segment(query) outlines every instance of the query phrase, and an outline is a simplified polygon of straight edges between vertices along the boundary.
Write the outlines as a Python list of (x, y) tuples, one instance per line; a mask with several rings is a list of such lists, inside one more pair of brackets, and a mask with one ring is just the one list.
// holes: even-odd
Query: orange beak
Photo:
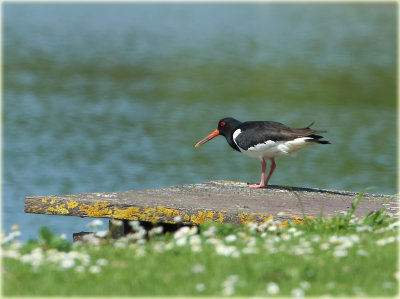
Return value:
[(196, 148), (200, 146), (210, 140), (214, 138), (220, 134), (219, 130), (217, 129), (214, 131), (206, 137), (198, 142), (195, 146)]

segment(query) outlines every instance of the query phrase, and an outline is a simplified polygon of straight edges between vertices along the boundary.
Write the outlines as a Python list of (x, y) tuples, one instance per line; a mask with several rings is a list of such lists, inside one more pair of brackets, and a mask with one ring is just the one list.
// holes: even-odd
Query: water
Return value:
[(71, 217), (23, 214), (24, 196), (154, 188), (219, 179), (259, 182), (260, 163), (231, 150), (222, 136), (197, 149), (193, 147), (196, 142), (215, 129), (219, 118), (230, 116), (243, 120), (275, 120), (294, 127), (304, 127), (314, 120), (316, 129), (327, 129), (326, 138), (333, 144), (312, 147), (298, 153), (296, 158), (286, 157), (277, 160), (277, 168), (271, 180), (272, 184), (362, 191), (365, 187), (376, 186), (372, 192), (392, 194), (396, 192), (396, 4), (352, 4), (338, 3), (324, 4), (254, 3), (248, 4), (131, 3), (109, 4), (4, 3), (3, 8), (4, 79), (3, 84), (3, 228), (7, 230), (14, 224), (20, 224), (24, 239), (35, 237), (40, 226), (47, 225), (57, 234), (83, 231), (90, 220)]

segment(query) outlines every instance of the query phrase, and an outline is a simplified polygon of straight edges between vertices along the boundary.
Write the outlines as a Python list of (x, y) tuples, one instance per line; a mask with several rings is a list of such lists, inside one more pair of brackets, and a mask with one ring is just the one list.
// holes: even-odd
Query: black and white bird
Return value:
[[(194, 147), (198, 147), (203, 144), (219, 135), (224, 136), (231, 147), (236, 150), (254, 158), (260, 158), (262, 169), (261, 179), (259, 184), (250, 185), (250, 187), (257, 188), (262, 188), (267, 185), (276, 167), (275, 158), (282, 155), (288, 155), (293, 154), (299, 150), (308, 146), (318, 144), (331, 144), (326, 140), (320, 140), (325, 137), (318, 135), (327, 131), (310, 129), (313, 123), (304, 128), (291, 128), (279, 122), (267, 121), (250, 121), (242, 122), (230, 117), (221, 119), (218, 123), (218, 128), (206, 137), (198, 142)], [(266, 160), (270, 160), (272, 163), (267, 177), (265, 180)]]

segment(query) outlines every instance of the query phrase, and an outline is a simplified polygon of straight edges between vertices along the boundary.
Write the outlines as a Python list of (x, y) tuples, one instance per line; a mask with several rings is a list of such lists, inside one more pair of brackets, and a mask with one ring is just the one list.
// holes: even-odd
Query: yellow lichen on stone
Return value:
[(288, 227), (289, 226), (289, 222), (286, 220), (282, 221), (279, 225), (279, 227)]
[(67, 202), (67, 205), (68, 209), (72, 209), (78, 206), (79, 205), (77, 201), (75, 200), (71, 200)]
[(296, 220), (301, 219), (303, 219), (303, 216), (293, 214), (287, 213), (286, 215), (291, 217)]
[(262, 214), (256, 213), (252, 212), (254, 213), (238, 213), (238, 216), (242, 224), (247, 224), (253, 222), (255, 222), (261, 224), (273, 220), (273, 215), (269, 215), (269, 216)]
[(147, 208), (129, 207), (128, 207), (124, 209), (120, 209), (114, 206), (111, 216), (117, 219), (128, 220), (137, 220), (151, 222), (158, 222), (160, 219), (160, 212), (164, 211), (163, 209), (146, 207)]
[(190, 219), (193, 224), (195, 224), (199, 225), (203, 223), (204, 223), (205, 219), (206, 213), (205, 211), (198, 211), (196, 216), (195, 214), (194, 214), (190, 216)]
[(55, 199), (51, 199), (50, 202), (50, 204), (55, 204), (56, 202), (56, 200)]
[(296, 219), (292, 221), (297, 225), (299, 225), (303, 223), (303, 220), (301, 219)]
[(221, 213), (226, 213), (226, 211), (221, 211), (219, 212), (218, 213), (218, 219), (217, 217), (216, 222), (223, 223), (224, 219), (223, 214)]
[(210, 220), (213, 220), (214, 218), (214, 216), (215, 212), (213, 211), (207, 211), (207, 213), (206, 218)]
[(116, 207), (113, 208), (112, 216), (117, 219), (130, 220), (139, 220), (140, 208), (135, 207), (131, 207), (124, 209), (120, 209)]
[(110, 210), (112, 209), (107, 208), (110, 204), (109, 202), (105, 201), (98, 201), (92, 206), (87, 204), (83, 204), (79, 206), (79, 210), (86, 213), (88, 217), (99, 217), (110, 216), (112, 211)]
[(142, 209), (138, 215), (139, 219), (143, 221), (154, 222), (158, 222), (159, 218), (160, 218), (158, 214), (157, 213), (157, 209), (155, 208), (151, 208), (147, 207), (147, 208)]
[[(181, 216), (184, 222), (190, 222), (194, 224), (201, 224), (208, 220), (214, 221), (215, 213), (214, 211), (198, 211), (197, 214), (189, 214), (184, 211), (180, 211), (176, 209), (171, 208), (167, 208), (163, 206), (158, 206), (154, 211), (153, 207), (151, 210), (148, 209), (142, 213), (147, 217), (151, 216), (153, 220), (155, 215), (159, 216), (163, 221), (167, 221), (170, 223), (175, 223), (174, 217)], [(217, 221), (223, 216), (219, 215), (220, 216)]]
[(33, 206), (31, 207), (27, 207), (26, 210), (27, 213), (34, 213), (38, 214), (42, 213), (42, 208), (39, 206)]
[(69, 213), (69, 210), (65, 208), (65, 204), (61, 204), (54, 207), (48, 207), (47, 210), (48, 214), (65, 215)]
[(157, 213), (160, 215), (166, 216), (166, 217), (170, 218), (174, 216), (179, 215), (179, 211), (175, 209), (169, 208), (167, 208), (163, 206), (158, 206), (157, 209)]
[(252, 214), (246, 213), (238, 213), (238, 216), (242, 224), (248, 224), (248, 223), (253, 221), (253, 214), (256, 214), (254, 213), (250, 213)]
[(274, 217), (272, 216), (274, 215), (265, 216), (267, 215), (260, 215), (259, 218), (260, 220), (259, 225), (262, 225), (266, 224), (271, 223)]
[(191, 217), (187, 214), (185, 212), (181, 212), (181, 213), (183, 217), (184, 221), (190, 221)]
[[(292, 214), (286, 214), (289, 216), (293, 218), (294, 218), (293, 223), (294, 223), (298, 225), (302, 224), (304, 221), (304, 220), (303, 216), (296, 215)], [(312, 216), (305, 216), (308, 218), (313, 219), (316, 217)]]
[(41, 203), (47, 203), (47, 199), (45, 198), (44, 197), (41, 201), (43, 202)]

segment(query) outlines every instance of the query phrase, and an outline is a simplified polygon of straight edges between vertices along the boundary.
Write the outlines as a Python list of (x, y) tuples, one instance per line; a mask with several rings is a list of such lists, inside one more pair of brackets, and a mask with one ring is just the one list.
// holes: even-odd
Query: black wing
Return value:
[(320, 143), (326, 143), (317, 139), (319, 139), (323, 137), (313, 134), (324, 132), (322, 131), (317, 131), (310, 128), (312, 124), (305, 128), (293, 129), (283, 124), (278, 122), (268, 121), (251, 121), (242, 123), (239, 127), (242, 133), (238, 135), (235, 141), (239, 147), (245, 150), (255, 145), (263, 143), (269, 140), (274, 141), (287, 141), (295, 139), (299, 137), (309, 137), (313, 138), (312, 142), (313, 141)]

